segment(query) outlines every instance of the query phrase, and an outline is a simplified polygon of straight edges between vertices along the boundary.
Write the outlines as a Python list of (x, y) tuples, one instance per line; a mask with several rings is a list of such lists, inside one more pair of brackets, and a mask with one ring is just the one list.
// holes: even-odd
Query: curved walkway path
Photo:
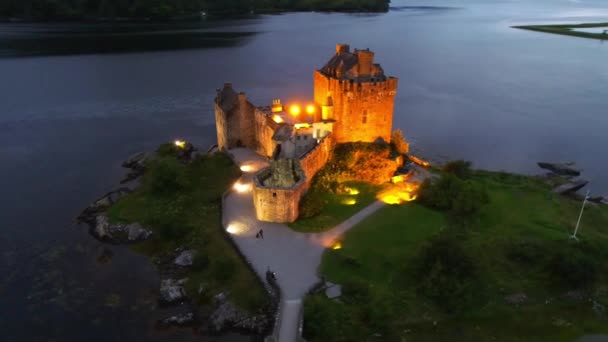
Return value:
[[(293, 342), (299, 339), (299, 324), (302, 301), (308, 290), (320, 280), (317, 274), (317, 268), (320, 263), (323, 251), (337, 238), (365, 218), (382, 207), (384, 203), (377, 201), (337, 226), (324, 233), (297, 233), (284, 224), (257, 221), (253, 204), (251, 188), (254, 173), (269, 165), (265, 158), (248, 149), (237, 148), (229, 151), (244, 172), (238, 183), (246, 190), (241, 192), (233, 191), (226, 196), (223, 208), (223, 225), (229, 228), (232, 238), (260, 276), (265, 279), (266, 271), (270, 270), (276, 273), (278, 283), (282, 291), (280, 324), (278, 328), (278, 342)], [(256, 239), (254, 235), (263, 229), (263, 239)]]

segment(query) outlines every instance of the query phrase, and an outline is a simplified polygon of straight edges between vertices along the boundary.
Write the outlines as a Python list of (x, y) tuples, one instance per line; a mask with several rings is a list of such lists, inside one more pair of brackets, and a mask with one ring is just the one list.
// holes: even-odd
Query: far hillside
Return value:
[(357, 12), (384, 12), (388, 10), (389, 0), (69, 0), (5, 0), (0, 2), (0, 18), (13, 18), (25, 20), (40, 21), (85, 20), (122, 18), (139, 19), (189, 19), (199, 18), (203, 15), (216, 15), (220, 16), (259, 13), (268, 13), (288, 11), (334, 11)]

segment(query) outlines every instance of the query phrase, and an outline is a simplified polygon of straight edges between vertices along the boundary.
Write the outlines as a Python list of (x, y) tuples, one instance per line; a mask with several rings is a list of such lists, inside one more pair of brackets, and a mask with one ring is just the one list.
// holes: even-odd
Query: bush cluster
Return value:
[(322, 194), (322, 190), (316, 189), (312, 189), (304, 195), (300, 201), (299, 206), (299, 218), (308, 218), (316, 216), (320, 214), (325, 204), (324, 198)]
[(421, 294), (434, 301), (436, 305), (447, 312), (456, 312), (466, 308), (478, 291), (479, 282), (476, 280), (477, 272), (474, 261), (467, 253), (461, 243), (461, 238), (450, 230), (446, 230), (430, 240), (422, 249), (419, 254), (415, 274), (418, 284), (417, 288)]
[(357, 181), (368, 182), (374, 184), (380, 184), (388, 182), (398, 166), (394, 160), (391, 160), (391, 147), (387, 144), (357, 142), (340, 144), (335, 147), (332, 158), (323, 169), (320, 170), (315, 177), (315, 181), (317, 186), (327, 190), (334, 190), (336, 183), (341, 183), (349, 181)]
[(470, 181), (463, 180), (451, 173), (444, 173), (438, 180), (434, 181), (428, 179), (423, 182), (419, 191), (419, 199), (422, 204), (440, 210), (449, 212), (455, 219), (467, 220), (471, 219), (484, 205), (488, 203), (489, 198), (484, 188)]
[(594, 286), (599, 275), (599, 265), (596, 259), (592, 257), (598, 253), (593, 253), (588, 246), (571, 246), (556, 250), (547, 265), (548, 272), (550, 273), (554, 281), (562, 287), (566, 289), (590, 289)]
[(442, 167), (444, 172), (452, 174), (461, 179), (464, 180), (468, 179), (472, 175), (472, 171), (471, 167), (472, 163), (470, 161), (458, 160), (454, 160), (456, 161), (451, 161), (447, 163)]
[(157, 164), (150, 168), (149, 175), (146, 179), (149, 183), (150, 190), (156, 195), (172, 195), (182, 190), (187, 189), (190, 185), (190, 178), (188, 174), (188, 169), (182, 164), (174, 158), (168, 157), (166, 158), (160, 158), (153, 162)]

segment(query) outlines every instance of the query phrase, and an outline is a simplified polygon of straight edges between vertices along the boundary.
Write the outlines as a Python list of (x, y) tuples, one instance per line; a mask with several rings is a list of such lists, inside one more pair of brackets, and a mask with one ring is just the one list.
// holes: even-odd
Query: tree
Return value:
[(461, 311), (473, 298), (478, 285), (475, 281), (477, 272), (473, 260), (461, 245), (461, 239), (451, 231), (447, 230), (434, 237), (420, 252), (416, 277), (419, 281), (418, 289), (423, 295), (432, 300), (442, 309), (448, 312)]
[(405, 139), (403, 136), (403, 132), (399, 129), (394, 131), (391, 135), (391, 143), (399, 154), (405, 154), (409, 152), (409, 144)]
[(464, 180), (469, 178), (472, 174), (471, 165), (473, 164), (469, 161), (461, 160), (449, 161), (443, 168), (443, 171), (449, 173), (453, 174), (459, 178)]

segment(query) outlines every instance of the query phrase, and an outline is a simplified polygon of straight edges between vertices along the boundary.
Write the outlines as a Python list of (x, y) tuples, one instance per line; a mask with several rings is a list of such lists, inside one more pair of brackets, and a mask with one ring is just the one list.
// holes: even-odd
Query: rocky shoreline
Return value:
[[(185, 287), (190, 269), (193, 265), (197, 251), (184, 248), (178, 248), (173, 251), (152, 259), (160, 275), (158, 303), (162, 306), (175, 309), (173, 314), (157, 321), (156, 326), (160, 329), (171, 327), (194, 327), (200, 334), (213, 335), (220, 335), (229, 331), (261, 336), (267, 335), (274, 325), (276, 306), (272, 304), (278, 300), (279, 293), (271, 286), (265, 286), (271, 299), (268, 305), (252, 313), (245, 312), (233, 303), (227, 291), (215, 294), (209, 303), (202, 306), (189, 297)], [(132, 187), (124, 186), (109, 192), (94, 201), (79, 214), (77, 221), (88, 226), (90, 234), (101, 242), (111, 244), (133, 244), (148, 240), (154, 236), (153, 231), (136, 222), (132, 223), (111, 223), (106, 212), (123, 197), (133, 192), (137, 186), (135, 182)], [(119, 183), (123, 184), (139, 180), (146, 170), (146, 162), (155, 156), (155, 153), (141, 152), (130, 157), (121, 165), (130, 171)], [(199, 154), (191, 144), (185, 143), (179, 150), (178, 160), (188, 164)], [(199, 295), (205, 291), (205, 285), (200, 283), (197, 290)]]
[[(556, 194), (574, 197), (582, 200), (584, 196), (581, 197), (577, 192), (589, 184), (588, 180), (581, 178), (576, 178), (582, 174), (582, 169), (577, 168), (574, 162), (557, 163), (545, 162), (538, 162), (537, 165), (541, 168), (549, 171), (545, 176), (550, 180), (554, 180), (552, 192)], [(597, 204), (608, 204), (608, 197), (601, 195), (596, 195), (587, 197), (587, 201)]]

